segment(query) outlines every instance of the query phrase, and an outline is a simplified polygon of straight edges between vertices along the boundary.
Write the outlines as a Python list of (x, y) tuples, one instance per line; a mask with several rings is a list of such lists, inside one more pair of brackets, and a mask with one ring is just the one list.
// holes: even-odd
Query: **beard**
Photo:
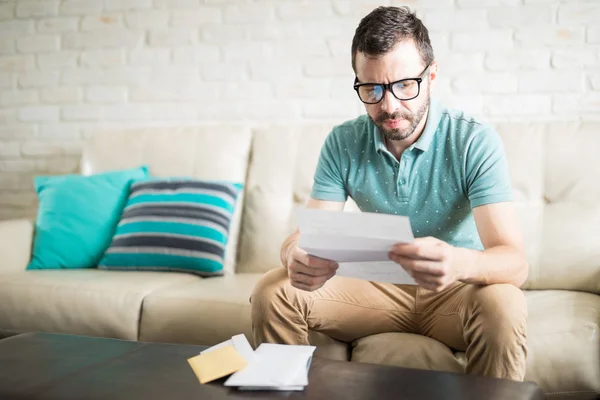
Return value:
[[(415, 131), (418, 125), (419, 125), (428, 109), (430, 98), (430, 94), (428, 89), (425, 101), (417, 111), (415, 114), (409, 111), (397, 111), (391, 114), (384, 111), (375, 120), (369, 115), (370, 118), (384, 135), (387, 140), (402, 140), (411, 136)], [(398, 119), (401, 118), (409, 122), (411, 124), (404, 129), (400, 128), (395, 128), (389, 129), (385, 128), (384, 122), (389, 119)]]

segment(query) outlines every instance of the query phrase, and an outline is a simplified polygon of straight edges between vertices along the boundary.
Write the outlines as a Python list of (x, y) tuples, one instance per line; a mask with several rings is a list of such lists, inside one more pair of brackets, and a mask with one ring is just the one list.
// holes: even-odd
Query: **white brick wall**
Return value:
[(28, 0), (19, 0), (16, 5), (16, 16), (19, 18), (46, 17), (49, 17), (58, 15), (59, 4), (59, 0), (47, 0), (43, 1), (35, 0), (30, 1)]
[(600, 0), (0, 0), (0, 218), (33, 215), (35, 208), (31, 178), (37, 174), (58, 174), (76, 171), (82, 141), (97, 129), (156, 124), (184, 124), (201, 122), (338, 120), (355, 117), (364, 110), (350, 87), (353, 79), (349, 52), (353, 33), (361, 17), (378, 5), (412, 5), (429, 28), (440, 71), (436, 94), (448, 104), (492, 120), (551, 120), (600, 118)]

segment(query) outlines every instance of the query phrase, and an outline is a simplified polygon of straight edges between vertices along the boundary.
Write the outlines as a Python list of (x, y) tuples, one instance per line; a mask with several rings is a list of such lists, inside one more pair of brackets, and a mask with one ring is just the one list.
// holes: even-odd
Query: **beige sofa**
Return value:
[[(82, 172), (86, 174), (147, 163), (155, 175), (189, 175), (201, 178), (245, 181), (245, 191), (233, 223), (225, 276), (205, 279), (178, 273), (125, 272), (93, 270), (25, 271), (32, 240), (32, 222), (23, 220), (0, 222), (0, 329), (11, 332), (48, 331), (148, 341), (191, 343), (212, 345), (240, 332), (252, 337), (248, 298), (254, 285), (264, 271), (279, 266), (279, 248), (283, 240), (294, 228), (293, 209), (307, 200), (320, 147), (332, 124), (298, 126), (210, 126), (170, 129), (166, 128), (98, 134), (86, 144), (81, 163)], [(515, 194), (527, 239), (531, 271), (525, 288), (529, 306), (527, 379), (537, 382), (551, 398), (594, 398), (600, 391), (600, 170), (600, 123), (515, 123), (496, 125), (506, 144)], [(435, 340), (410, 334), (385, 333), (342, 344), (321, 334), (311, 334), (320, 354), (332, 358), (462, 372), (465, 358)]]

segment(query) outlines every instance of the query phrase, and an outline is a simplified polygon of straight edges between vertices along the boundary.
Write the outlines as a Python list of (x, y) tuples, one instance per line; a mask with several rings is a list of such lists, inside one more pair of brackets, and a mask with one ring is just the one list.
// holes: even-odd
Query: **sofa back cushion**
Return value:
[[(140, 165), (148, 165), (151, 175), (159, 177), (178, 177), (185, 176), (203, 180), (238, 182), (245, 183), (251, 140), (251, 129), (242, 126), (204, 125), (204, 126), (175, 128), (171, 127), (158, 127), (96, 133), (84, 146), (81, 167), (82, 174), (87, 175), (114, 169), (129, 168)], [(233, 273), (237, 254), (237, 244), (242, 211), (242, 207), (236, 207), (231, 223), (225, 256), (224, 273)], [(239, 195), (238, 204), (243, 204), (243, 195)]]
[(541, 288), (554, 288), (579, 290), (600, 293), (600, 121), (591, 122), (551, 123), (546, 125), (544, 150), (544, 208), (542, 246), (539, 257), (538, 269), (535, 273), (533, 286)]
[[(526, 240), (528, 257), (531, 267), (526, 289), (572, 289), (600, 293), (600, 157), (596, 154), (600, 146), (600, 123), (511, 122), (494, 124), (503, 140), (508, 160), (516, 203)], [(310, 194), (313, 176), (321, 146), (334, 123), (324, 123), (299, 126), (272, 126), (255, 129), (248, 175), (242, 233), (240, 239), (238, 272), (259, 272), (280, 266), (279, 253), (281, 244), (295, 228), (294, 208), (305, 204)], [(346, 206), (351, 212), (357, 209), (351, 199)]]
[[(251, 161), (246, 186), (243, 222), (243, 230), (240, 237), (238, 272), (264, 272), (281, 265), (280, 258), (280, 248), (283, 242), (296, 228), (294, 209), (305, 204), (309, 198), (313, 182), (313, 176), (320, 152), (321, 147), (333, 124), (324, 123), (292, 126), (276, 125), (254, 129)], [(355, 205), (350, 198), (346, 207), (347, 211), (358, 211)]]

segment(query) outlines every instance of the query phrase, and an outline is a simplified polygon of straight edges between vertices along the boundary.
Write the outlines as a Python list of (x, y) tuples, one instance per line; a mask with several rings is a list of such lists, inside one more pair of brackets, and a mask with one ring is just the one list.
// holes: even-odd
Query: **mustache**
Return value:
[(384, 111), (383, 113), (378, 116), (377, 121), (377, 122), (382, 123), (386, 120), (391, 119), (397, 119), (402, 118), (407, 120), (412, 121), (413, 117), (413, 115), (409, 113), (405, 112), (397, 111), (391, 114), (388, 113)]

